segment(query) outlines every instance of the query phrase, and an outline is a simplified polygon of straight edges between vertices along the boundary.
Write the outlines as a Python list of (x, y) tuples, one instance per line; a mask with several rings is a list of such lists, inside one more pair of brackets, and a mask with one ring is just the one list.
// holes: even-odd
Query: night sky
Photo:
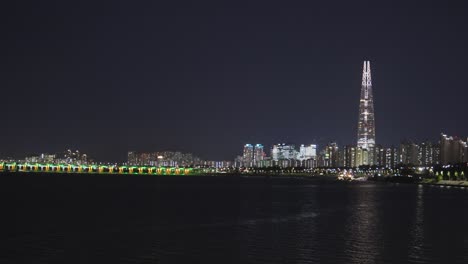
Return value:
[(176, 150), (193, 153), (205, 159), (231, 159), (240, 154), (244, 143), (262, 143), (268, 147), (275, 143), (325, 143), (335, 139), (340, 145), (355, 143), (363, 59), (371, 61), (375, 106), (377, 143), (387, 145), (399, 143), (401, 139), (436, 141), (440, 132), (466, 137), (468, 133), (467, 111), (468, 41), (468, 9), (466, 4), (443, 1), (433, 4), (428, 1), (300, 1), (216, 1), (212, 2), (152, 1), (114, 1), (14, 1), (1, 8), (2, 36), (0, 56), (1, 74), (1, 156), (23, 157), (27, 154), (78, 149), (99, 160), (118, 161), (125, 159), (127, 150), (148, 151)]

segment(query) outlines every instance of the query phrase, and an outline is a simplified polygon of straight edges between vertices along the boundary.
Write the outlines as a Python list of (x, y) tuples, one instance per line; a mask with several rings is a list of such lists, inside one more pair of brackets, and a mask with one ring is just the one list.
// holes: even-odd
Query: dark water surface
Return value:
[(69, 175), (12, 175), (0, 174), (1, 235), (0, 242), (0, 263), (468, 263), (468, 189), (463, 189), (399, 184), (369, 183), (335, 183), (304, 179), (282, 179), (226, 177), (180, 177)]

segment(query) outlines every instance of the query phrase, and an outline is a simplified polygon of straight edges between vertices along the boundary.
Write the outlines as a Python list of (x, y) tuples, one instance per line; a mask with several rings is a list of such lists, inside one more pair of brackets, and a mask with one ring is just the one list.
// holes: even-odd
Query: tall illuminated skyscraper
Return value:
[(357, 143), (357, 147), (362, 149), (365, 152), (367, 152), (366, 158), (361, 161), (365, 165), (371, 165), (375, 164), (375, 124), (374, 109), (371, 76), (370, 61), (364, 61), (363, 69), (362, 82), (359, 111), (358, 132)]
[(254, 151), (253, 155), (254, 164), (255, 166), (259, 166), (264, 157), (264, 148), (262, 144), (256, 144), (254, 147)]
[(243, 152), (243, 162), (245, 167), (249, 167), (253, 165), (254, 157), (254, 149), (253, 145), (249, 144), (245, 144)]

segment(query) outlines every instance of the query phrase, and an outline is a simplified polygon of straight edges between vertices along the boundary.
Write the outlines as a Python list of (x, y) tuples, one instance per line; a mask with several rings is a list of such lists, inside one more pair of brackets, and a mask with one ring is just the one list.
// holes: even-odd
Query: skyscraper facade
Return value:
[(371, 76), (370, 61), (364, 61), (363, 70), (361, 91), (360, 100), (359, 113), (358, 128), (357, 147), (362, 149), (363, 151), (367, 153), (366, 157), (362, 160), (363, 165), (371, 165), (375, 164), (375, 124), (374, 109), (372, 87)]
[(356, 146), (350, 145), (348, 145), (343, 148), (343, 167), (355, 167), (356, 165)]
[(169, 151), (155, 152), (143, 152), (129, 151), (128, 154), (127, 165), (136, 165), (140, 166), (144, 165), (157, 166), (183, 166), (200, 165), (201, 163), (201, 159), (189, 153), (185, 153)]
[(244, 146), (243, 155), (243, 162), (245, 167), (249, 167), (253, 165), (254, 155), (254, 149), (253, 145), (249, 144), (245, 144)]
[(264, 146), (261, 144), (256, 144), (254, 148), (254, 154), (253, 158), (254, 162), (254, 166), (256, 166), (256, 167), (260, 165), (264, 158)]
[(335, 142), (330, 142), (326, 147), (326, 156), (328, 164), (325, 165), (328, 167), (338, 167), (339, 165), (339, 151), (338, 144)]
[(444, 134), (441, 134), (440, 143), (440, 164), (444, 165), (468, 162), (468, 143), (457, 137), (448, 136)]
[(307, 160), (316, 158), (317, 154), (316, 155), (317, 150), (317, 146), (313, 144), (309, 145), (306, 145), (302, 144), (301, 146), (300, 144), (299, 152), (297, 158), (299, 160)]

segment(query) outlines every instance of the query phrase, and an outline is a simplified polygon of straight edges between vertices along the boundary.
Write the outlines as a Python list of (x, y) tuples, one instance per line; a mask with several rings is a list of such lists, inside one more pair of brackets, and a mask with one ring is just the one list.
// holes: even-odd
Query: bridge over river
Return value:
[(196, 168), (172, 167), (133, 166), (93, 165), (60, 164), (51, 164), (29, 163), (14, 163), (0, 163), (0, 172), (30, 172), (53, 173), (72, 173), (105, 174), (131, 174), (154, 175), (191, 175), (205, 173), (212, 173), (210, 169)]

